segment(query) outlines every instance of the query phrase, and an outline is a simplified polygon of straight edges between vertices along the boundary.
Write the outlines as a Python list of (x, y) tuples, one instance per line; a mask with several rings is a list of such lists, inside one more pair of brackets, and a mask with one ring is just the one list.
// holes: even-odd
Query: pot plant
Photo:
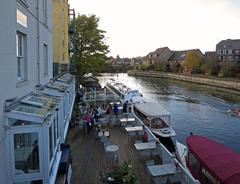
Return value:
[(127, 161), (129, 162), (125, 162), (122, 166), (118, 166), (116, 167), (111, 171), (105, 172), (101, 174), (102, 183), (107, 184), (111, 184), (109, 183), (116, 184), (121, 184), (119, 183), (126, 184), (135, 184), (137, 180), (136, 174), (131, 161)]

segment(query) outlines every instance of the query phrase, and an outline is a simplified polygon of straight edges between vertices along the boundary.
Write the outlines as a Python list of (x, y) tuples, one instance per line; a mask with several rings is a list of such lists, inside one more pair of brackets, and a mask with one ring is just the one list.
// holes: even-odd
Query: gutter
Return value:
[(40, 21), (39, 16), (40, 12), (38, 11), (40, 11), (39, 8), (40, 7), (39, 4), (39, 0), (37, 0), (37, 85), (40, 85)]

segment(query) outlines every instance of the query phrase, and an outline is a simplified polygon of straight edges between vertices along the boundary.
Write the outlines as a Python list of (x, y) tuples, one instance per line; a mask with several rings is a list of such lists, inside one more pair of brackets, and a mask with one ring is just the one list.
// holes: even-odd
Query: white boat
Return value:
[(176, 154), (177, 158), (186, 169), (187, 167), (186, 162), (186, 158), (188, 153), (188, 149), (187, 146), (186, 146), (183, 144), (177, 141), (176, 142), (176, 146), (175, 144), (176, 148)]
[(159, 104), (158, 103), (141, 101), (142, 102), (140, 102), (133, 104), (134, 110), (134, 114), (139, 117), (139, 118), (145, 125), (149, 127), (149, 128), (157, 137), (168, 138), (175, 136), (176, 136), (176, 134), (173, 128), (171, 127), (170, 122), (170, 113), (166, 110)]
[(118, 95), (121, 99), (121, 100), (123, 103), (127, 101), (130, 102), (132, 101), (133, 97), (139, 96), (143, 96), (142, 95), (138, 90), (134, 90), (120, 82), (118, 82), (113, 79), (112, 79), (106, 83), (106, 87), (111, 91)]

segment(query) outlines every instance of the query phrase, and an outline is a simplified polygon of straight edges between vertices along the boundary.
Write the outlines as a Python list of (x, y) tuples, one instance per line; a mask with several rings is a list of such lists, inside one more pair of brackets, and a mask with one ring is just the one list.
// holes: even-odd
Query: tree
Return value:
[(76, 19), (76, 54), (77, 66), (76, 64), (77, 70), (77, 76), (81, 77), (82, 76), (87, 73), (97, 73), (103, 71), (107, 58), (106, 54), (109, 52), (108, 49), (108, 45), (104, 42), (105, 38), (104, 31), (98, 28), (99, 18), (98, 18), (94, 15), (87, 16), (85, 15), (78, 15)]
[(234, 74), (234, 72), (236, 76), (236, 73), (233, 71), (237, 68), (237, 64), (235, 62), (226, 60), (224, 60), (219, 63), (219, 64), (221, 68), (218, 74), (218, 76), (223, 77), (235, 77)]
[(202, 61), (202, 57), (197, 53), (193, 51), (188, 51), (187, 54), (186, 63), (185, 61), (184, 66), (185, 70), (190, 71), (196, 70), (200, 70), (200, 68)]
[(203, 72), (204, 73), (207, 75), (215, 75), (215, 77), (218, 73), (220, 69), (220, 65), (218, 63), (217, 59), (212, 59), (210, 60), (206, 60), (202, 66), (201, 65), (201, 69)]

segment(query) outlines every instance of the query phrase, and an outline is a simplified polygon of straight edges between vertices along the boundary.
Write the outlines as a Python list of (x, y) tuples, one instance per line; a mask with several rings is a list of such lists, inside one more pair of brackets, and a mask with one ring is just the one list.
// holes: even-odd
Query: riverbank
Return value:
[(200, 75), (189, 75), (177, 74), (169, 73), (157, 72), (149, 71), (145, 72), (141, 71), (132, 70), (128, 71), (128, 75), (132, 76), (151, 77), (162, 78), (166, 78), (184, 81), (189, 82), (206, 85), (224, 88), (240, 91), (240, 81), (239, 79), (235, 79), (217, 78), (212, 78), (214, 77), (208, 78), (207, 77)]

